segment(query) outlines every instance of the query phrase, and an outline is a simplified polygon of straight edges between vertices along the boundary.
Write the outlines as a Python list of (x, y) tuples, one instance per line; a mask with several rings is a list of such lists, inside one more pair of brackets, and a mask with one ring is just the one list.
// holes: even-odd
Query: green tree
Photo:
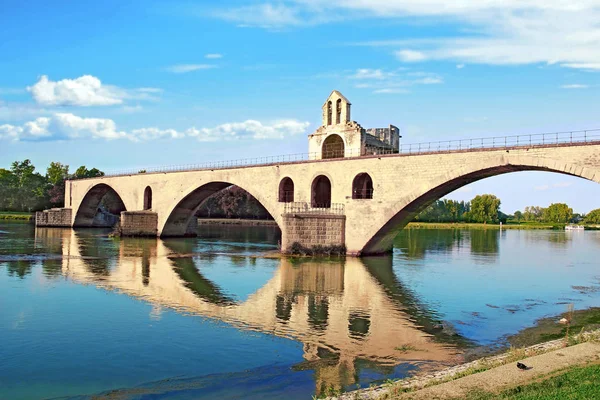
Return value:
[(47, 192), (49, 200), (51, 206), (56, 207), (64, 205), (65, 180), (69, 178), (69, 166), (58, 162), (51, 162), (50, 166), (47, 168), (46, 179), (48, 180), (49, 186)]
[(68, 179), (69, 175), (68, 173), (69, 167), (68, 165), (64, 165), (59, 162), (51, 162), (47, 170), (46, 177), (48, 181), (51, 185), (56, 185), (60, 183), (64, 182), (64, 180)]
[(79, 179), (86, 178), (90, 178), (104, 176), (104, 172), (101, 171), (96, 168), (93, 168), (89, 170), (84, 166), (80, 166), (76, 171), (74, 175), (73, 174), (73, 178)]
[(584, 221), (587, 224), (600, 224), (600, 209), (596, 209), (591, 211), (586, 215)]
[(523, 218), (523, 213), (520, 211), (515, 211), (514, 216), (514, 220), (516, 220), (518, 222), (522, 220)]
[(543, 218), (544, 222), (561, 223), (568, 223), (571, 219), (573, 215), (573, 211), (567, 204), (561, 203), (554, 203), (544, 210)]
[(11, 172), (13, 176), (11, 189), (12, 193), (12, 203), (10, 208), (14, 210), (25, 211), (33, 211), (43, 209), (47, 204), (47, 197), (46, 192), (47, 182), (45, 177), (35, 172), (35, 167), (28, 158), (22, 162), (16, 161), (11, 164)]
[(489, 194), (482, 195), (478, 195), (470, 201), (471, 206), (470, 217), (474, 222), (485, 223), (490, 222), (495, 223), (499, 221), (499, 217), (498, 213), (501, 202), (496, 196)]

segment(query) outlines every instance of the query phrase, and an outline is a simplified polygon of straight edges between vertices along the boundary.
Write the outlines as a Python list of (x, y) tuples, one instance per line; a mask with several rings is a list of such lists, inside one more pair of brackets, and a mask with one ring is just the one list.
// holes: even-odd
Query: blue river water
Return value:
[(534, 324), (538, 318), (560, 314), (572, 303), (577, 310), (600, 305), (600, 232), (521, 231), (428, 229), (402, 231), (396, 240), (393, 256), (359, 259), (290, 259), (273, 257), (280, 234), (274, 227), (201, 226), (198, 239), (110, 239), (106, 230), (37, 229), (26, 223), (0, 223), (0, 399), (87, 398), (91, 396), (114, 399), (198, 398), (303, 399), (336, 392), (459, 363), (466, 348), (502, 345), (506, 337)]

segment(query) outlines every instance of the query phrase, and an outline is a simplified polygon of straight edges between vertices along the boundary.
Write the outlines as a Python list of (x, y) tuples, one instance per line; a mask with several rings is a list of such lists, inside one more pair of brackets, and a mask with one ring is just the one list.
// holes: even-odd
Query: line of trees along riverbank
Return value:
[(62, 207), (64, 203), (65, 180), (67, 179), (103, 176), (103, 172), (95, 168), (89, 169), (84, 166), (79, 167), (73, 174), (69, 173), (69, 166), (58, 162), (52, 162), (44, 175), (35, 171), (35, 166), (27, 158), (25, 161), (14, 161), (9, 169), (0, 168), (0, 211), (32, 212), (55, 207)]

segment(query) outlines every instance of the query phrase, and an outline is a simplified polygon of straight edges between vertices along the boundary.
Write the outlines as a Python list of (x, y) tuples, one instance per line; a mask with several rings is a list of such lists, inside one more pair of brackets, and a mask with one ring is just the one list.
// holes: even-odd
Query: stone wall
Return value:
[(43, 227), (71, 227), (72, 215), (72, 210), (69, 208), (53, 208), (53, 209), (36, 212), (35, 218), (35, 222), (36, 226)]
[(345, 227), (346, 217), (342, 215), (333, 215), (311, 214), (302, 215), (300, 214), (283, 214), (282, 239), (282, 250), (286, 253), (295, 241), (308, 248), (318, 245), (326, 246), (337, 245), (345, 245)]
[(120, 231), (122, 236), (157, 236), (158, 218), (158, 214), (150, 211), (125, 211), (121, 213)]

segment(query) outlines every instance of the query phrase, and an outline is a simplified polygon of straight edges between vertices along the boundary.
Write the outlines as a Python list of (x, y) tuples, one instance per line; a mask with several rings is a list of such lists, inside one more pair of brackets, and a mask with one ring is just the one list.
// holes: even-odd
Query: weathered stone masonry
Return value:
[(149, 211), (125, 211), (121, 213), (121, 222), (120, 231), (122, 236), (157, 236), (158, 217), (157, 213)]
[(345, 245), (345, 225), (346, 217), (342, 215), (300, 214), (283, 214), (282, 237), (282, 251), (287, 252), (293, 243), (297, 242), (306, 247), (311, 247), (319, 245), (326, 246), (337, 245), (335, 246)]
[(72, 227), (72, 210), (69, 208), (53, 208), (53, 209), (36, 212), (35, 219), (36, 226), (43, 227)]

